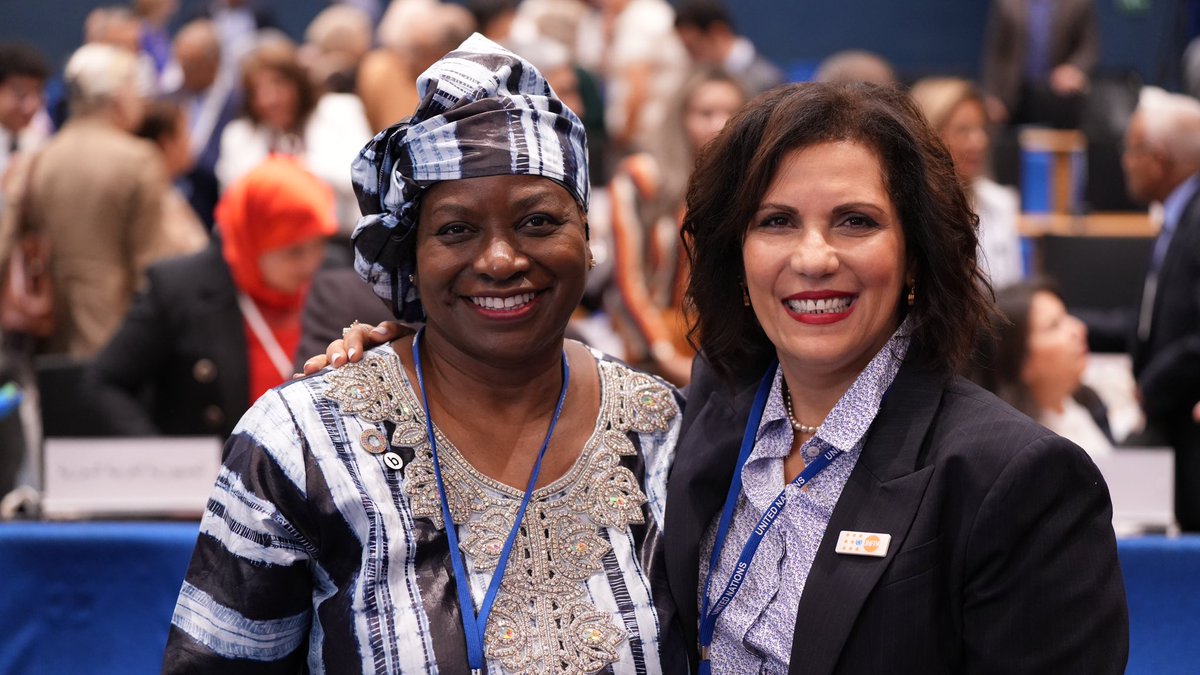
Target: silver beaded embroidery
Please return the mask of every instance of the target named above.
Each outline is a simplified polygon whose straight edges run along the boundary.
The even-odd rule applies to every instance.
[[[612,548],[600,534],[601,527],[625,531],[630,524],[643,523],[642,505],[647,501],[635,475],[621,464],[621,457],[638,454],[626,432],[649,433],[666,431],[678,411],[672,392],[658,380],[612,362],[599,361],[602,389],[600,419],[574,465],[563,477],[534,492],[517,538],[484,637],[486,656],[499,661],[508,673],[568,674],[597,672],[618,659],[618,649],[627,637],[625,629],[590,602],[585,581],[603,570],[603,558]],[[404,487],[415,517],[428,519],[441,529],[444,525],[421,407],[397,358],[376,354],[330,373],[327,397],[341,404],[344,412],[374,423],[386,420],[396,424],[392,445],[414,448],[414,459],[404,468]],[[476,571],[495,570],[523,493],[479,473],[465,461],[452,443],[435,428],[450,511],[461,530],[460,547]]]

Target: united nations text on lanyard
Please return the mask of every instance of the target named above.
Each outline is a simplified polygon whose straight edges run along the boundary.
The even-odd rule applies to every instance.
[[[716,602],[710,609],[710,589],[731,524],[741,490],[741,474],[752,450],[778,367],[776,362],[770,367],[759,385],[744,433],[741,447],[719,523],[713,548],[710,558],[707,577],[701,603],[699,641],[701,660],[699,672],[703,675],[711,674],[711,663],[708,652],[712,640],[717,619],[737,594],[749,572],[755,554],[764,537],[788,502],[787,489],[790,485],[804,486],[845,452],[832,447],[812,461],[791,483],[782,490],[764,512],[743,547],[733,572]]]

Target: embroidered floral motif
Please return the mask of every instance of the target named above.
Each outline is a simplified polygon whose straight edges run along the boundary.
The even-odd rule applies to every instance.
[[[391,440],[392,446],[413,447],[424,440],[426,434],[422,419],[418,420],[416,415],[419,404],[409,389],[398,359],[383,356],[378,353],[369,353],[363,360],[355,364],[349,364],[328,374],[327,379],[330,385],[323,396],[338,403],[344,414],[357,416],[370,423],[378,424],[386,420],[394,422],[396,427]]]
[[[621,457],[638,454],[626,432],[652,433],[666,430],[678,410],[670,390],[657,380],[615,363],[599,360],[602,386],[600,420],[573,467],[555,483],[536,490],[527,510],[485,633],[486,656],[499,661],[509,673],[569,674],[597,672],[617,660],[619,646],[628,638],[624,627],[591,604],[585,581],[603,570],[603,559],[612,549],[599,528],[626,529],[645,520],[641,509],[647,499],[635,475],[621,464]],[[392,444],[414,449],[414,459],[404,468],[404,487],[414,514],[444,528],[423,415],[398,359],[371,355],[360,363],[349,365],[329,375],[332,386],[326,395],[373,423],[386,419],[396,424]],[[441,466],[451,513],[460,527],[460,546],[475,571],[494,571],[518,509],[521,492],[480,474],[466,462],[450,442],[437,431]]]
[[[618,395],[614,396],[607,401],[608,410],[601,412],[609,415],[613,429],[624,432],[630,430],[643,433],[647,433],[666,430],[677,411],[673,397],[669,389],[660,382],[648,375],[625,368],[609,368],[606,374],[613,378],[612,387]]]

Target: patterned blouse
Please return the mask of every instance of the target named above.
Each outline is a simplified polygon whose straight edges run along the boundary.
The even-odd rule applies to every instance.
[[[784,674],[788,672],[797,613],[805,582],[839,497],[861,453],[863,441],[880,408],[881,401],[898,372],[909,343],[907,324],[902,325],[870,362],[824,420],[816,435],[800,448],[806,458],[816,458],[833,446],[845,452],[803,488],[788,484],[788,502],[757,551],[739,593],[718,618],[710,651],[714,673],[743,673]],[[783,463],[794,441],[783,398],[782,369],[778,370],[757,433],[755,444],[740,476],[742,490],[709,593],[710,605],[720,596],[737,563],[741,550],[761,516],[785,487]],[[716,534],[718,515],[708,530],[701,548],[701,590],[705,580]]]
[[[467,673],[465,642],[422,409],[401,362],[389,346],[370,351],[360,363],[280,386],[255,403],[236,429],[201,526],[199,539],[174,614],[163,672]],[[659,619],[652,601],[649,579],[663,514],[665,484],[680,426],[680,398],[667,384],[594,353],[601,382],[601,405],[594,429],[571,470],[534,493],[524,521],[514,547],[484,638],[488,673],[659,673]],[[435,427],[442,468],[476,607],[480,605],[523,493],[479,474]],[[387,468],[385,448],[404,460],[398,469]]]

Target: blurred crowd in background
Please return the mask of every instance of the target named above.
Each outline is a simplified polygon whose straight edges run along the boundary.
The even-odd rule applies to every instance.
[[[182,16],[178,0],[133,0],[92,10],[80,31],[82,44],[58,70],[35,44],[0,42],[0,257],[7,303],[15,278],[42,271],[51,308],[36,326],[19,316],[3,322],[3,362],[0,368],[0,494],[37,472],[29,458],[45,433],[226,435],[256,396],[284,380],[352,320],[375,322],[391,317],[354,273],[350,241],[359,213],[349,174],[352,159],[372,136],[410,114],[420,101],[416,75],[477,31],[531,60],[586,125],[594,186],[589,222],[596,267],[573,325],[573,336],[683,386],[695,354],[687,339],[683,290],[690,271],[679,232],[690,171],[697,155],[746,100],[796,77],[766,59],[717,0],[474,0],[363,0],[329,3],[297,40],[276,27],[289,5],[261,0],[206,0]],[[1200,253],[1182,251],[1188,228],[1200,161],[1200,105],[1192,96],[1143,87],[1135,78],[1092,79],[1102,45],[1092,0],[993,0],[981,47],[981,80],[936,76],[907,82],[879,55],[857,50],[830,54],[811,72],[812,79],[905,87],[944,141],[979,215],[981,248],[1001,310],[995,342],[982,346],[976,377],[1021,409],[1095,453],[1108,452],[1143,423],[1110,425],[1104,399],[1081,384],[1089,355],[1086,323],[1072,316],[1052,281],[1039,277],[1021,237],[1017,129],[1030,125],[1083,131],[1089,151],[1088,205],[1096,210],[1138,210],[1157,202],[1158,235],[1138,309],[1094,319],[1092,343],[1130,352],[1146,414],[1165,423],[1156,444],[1185,445],[1200,440],[1191,412],[1200,395]],[[1183,82],[1200,81],[1200,47],[1181,55]],[[31,232],[49,242],[49,254],[21,250]]]

